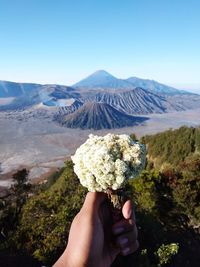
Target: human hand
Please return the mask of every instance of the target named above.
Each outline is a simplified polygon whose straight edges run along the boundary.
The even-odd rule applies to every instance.
[[[109,267],[115,259],[118,254],[121,254],[125,256],[136,251],[139,245],[137,239],[137,230],[132,209],[132,204],[130,200],[126,201],[122,209],[123,218],[115,223],[111,226],[110,223],[111,219],[109,215],[108,205],[105,201],[106,195],[103,193],[93,193],[89,192],[86,197],[85,201],[79,213],[77,214],[72,223],[69,235],[68,245],[62,256],[58,260],[53,267]]]

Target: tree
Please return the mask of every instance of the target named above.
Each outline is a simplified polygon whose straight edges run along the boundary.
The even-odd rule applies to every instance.
[[[11,188],[11,193],[12,191],[13,198],[12,202],[16,201],[15,202],[16,206],[16,214],[19,214],[21,210],[22,206],[23,206],[27,199],[31,188],[31,184],[28,181],[28,177],[29,171],[25,168],[18,171],[12,176],[14,183]]]
[[[15,231],[19,221],[19,217],[21,210],[27,199],[31,188],[31,184],[29,183],[28,182],[28,172],[25,168],[21,170],[17,171],[13,176],[14,183],[9,191],[9,194],[4,199],[0,200],[0,228],[1,236],[0,234],[1,246],[0,248],[12,247],[12,233]]]
[[[31,254],[36,258],[41,261],[52,264],[63,251],[67,243],[69,229],[71,222],[81,207],[86,193],[86,190],[82,187],[73,171],[73,165],[71,161],[67,161],[65,167],[60,176],[50,188],[31,197],[23,207],[21,213],[21,217],[18,228],[13,237],[15,243],[18,249],[27,251],[30,255]]]
[[[198,228],[200,229],[200,160],[199,155],[194,154],[186,159],[185,161],[179,164],[178,169],[180,174],[174,185],[173,187],[172,185],[173,190],[173,194],[174,200],[176,203],[177,207],[179,210],[179,212],[181,212],[187,216],[189,225],[193,227]]]

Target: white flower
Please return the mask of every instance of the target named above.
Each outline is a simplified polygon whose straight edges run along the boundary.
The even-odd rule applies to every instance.
[[[82,185],[88,188],[88,190],[94,192],[96,191],[101,192],[105,192],[109,189],[118,190],[116,189],[122,188],[129,178],[135,178],[140,172],[144,168],[145,162],[145,146],[134,141],[127,135],[121,135],[107,134],[105,137],[97,136],[91,134],[84,144],[81,145],[77,150],[74,156],[72,156],[72,160],[74,164],[74,171],[77,175]]]

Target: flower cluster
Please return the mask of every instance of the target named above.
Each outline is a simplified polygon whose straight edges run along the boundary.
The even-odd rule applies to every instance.
[[[144,145],[132,140],[129,135],[121,135],[107,134],[105,137],[97,136],[91,134],[86,142],[79,147],[76,152],[74,156],[72,156],[72,160],[74,164],[74,170],[83,186],[87,187],[89,191],[94,192],[105,192],[109,189],[116,190],[122,188],[128,179],[136,177],[144,167],[145,163],[145,149]]]

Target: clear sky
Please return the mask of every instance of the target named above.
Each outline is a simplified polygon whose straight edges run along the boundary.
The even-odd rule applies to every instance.
[[[185,88],[200,89],[200,0],[195,0],[0,0],[0,80],[6,80],[26,82],[55,83],[70,85],[99,69],[104,69],[120,78],[127,78],[131,76],[153,79],[163,83]]]

